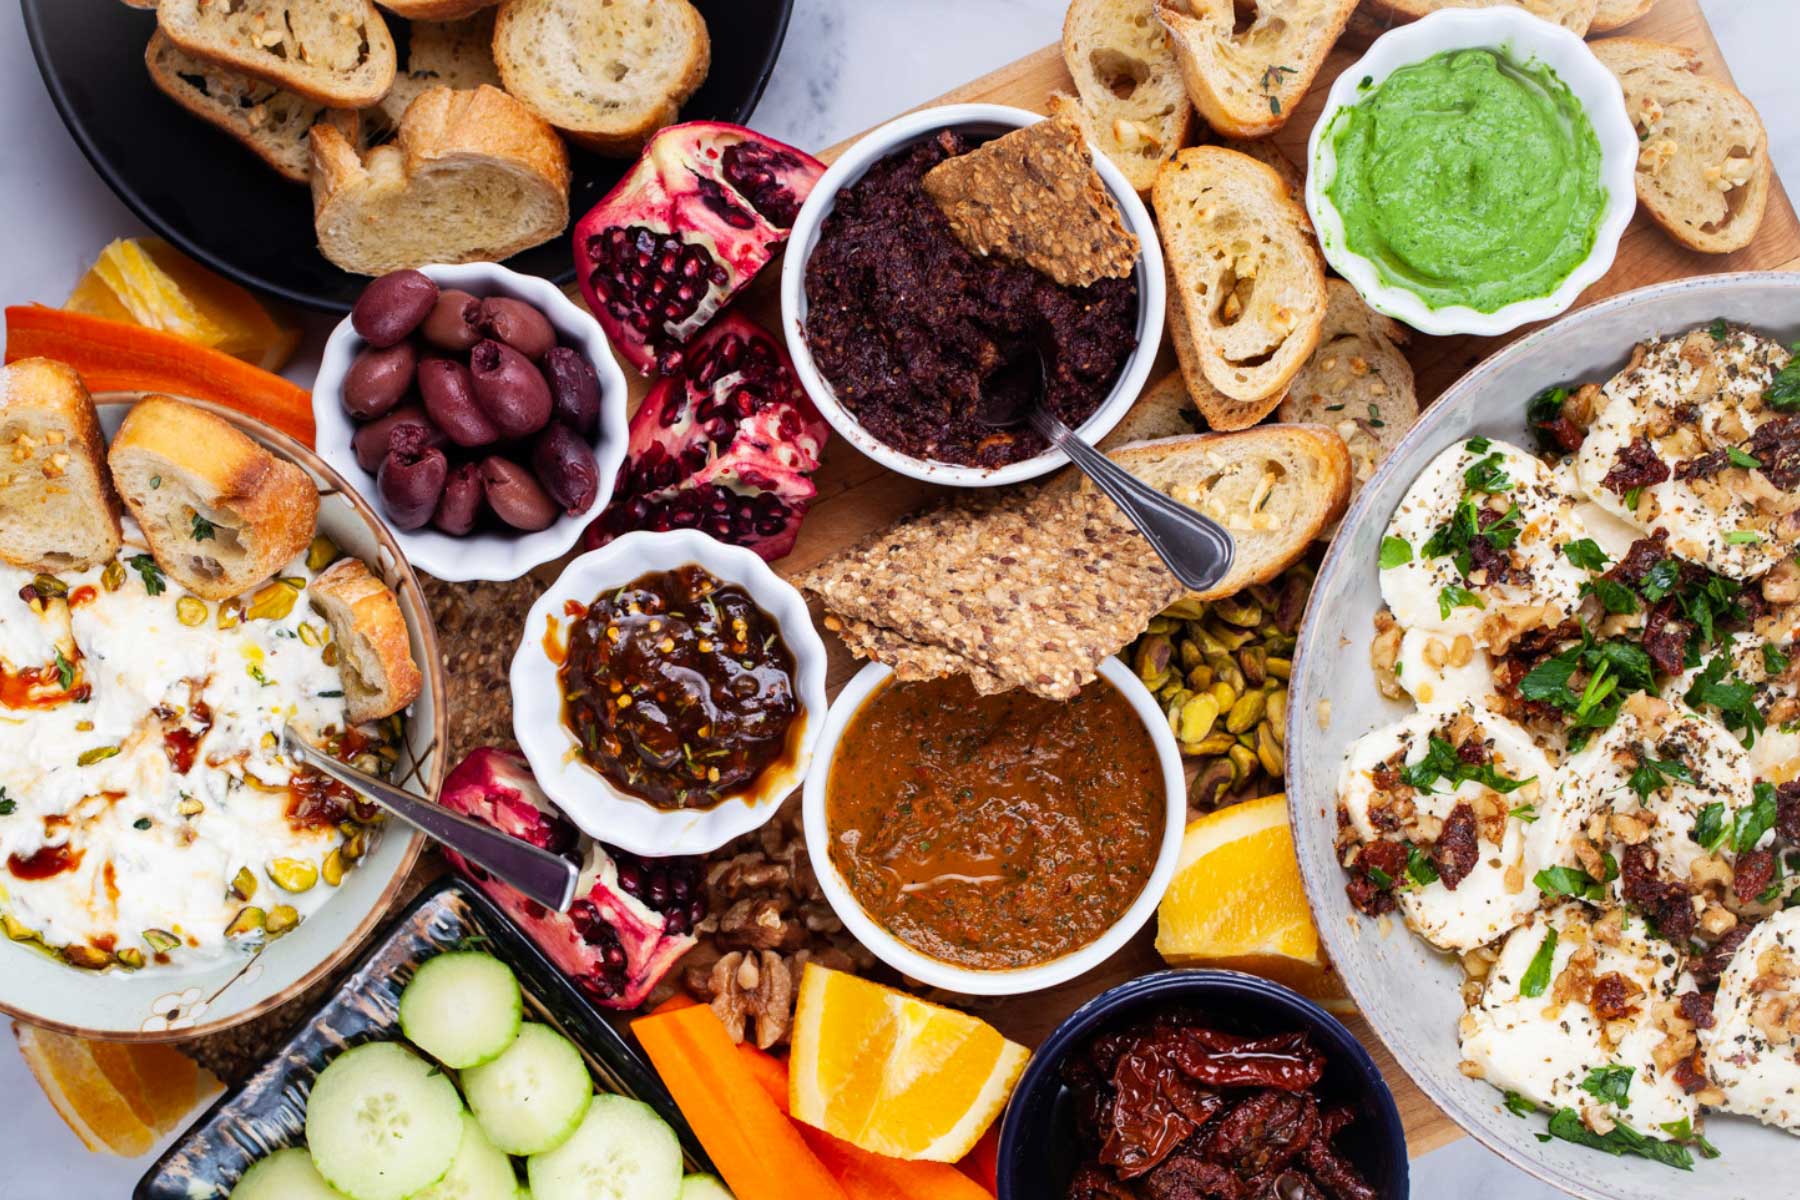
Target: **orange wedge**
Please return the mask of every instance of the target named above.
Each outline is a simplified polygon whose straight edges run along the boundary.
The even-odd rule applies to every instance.
[[[1337,1012],[1351,1010],[1349,999],[1324,956],[1300,875],[1284,796],[1277,794],[1221,809],[1189,824],[1175,877],[1159,908],[1156,949],[1172,966],[1206,966],[1242,970],[1279,981]]]
[[[217,1079],[174,1049],[166,1046],[91,1042],[16,1023],[13,1028],[21,1053],[52,1106],[89,1149],[133,1158],[148,1151],[159,1136],[176,1128],[199,1102],[221,1090]]]
[[[1030,1055],[976,1018],[855,977],[807,963],[798,993],[789,1069],[790,1115],[867,1151],[900,1159],[955,1163],[968,1154],[1000,1114]]]

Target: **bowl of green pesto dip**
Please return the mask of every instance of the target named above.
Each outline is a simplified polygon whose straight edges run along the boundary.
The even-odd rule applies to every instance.
[[[1426,333],[1496,334],[1560,314],[1609,269],[1636,204],[1633,177],[1639,147],[1618,84],[1577,36],[1515,7],[1444,10],[1386,34],[1336,82],[1311,139],[1306,201],[1327,258],[1373,307]]]

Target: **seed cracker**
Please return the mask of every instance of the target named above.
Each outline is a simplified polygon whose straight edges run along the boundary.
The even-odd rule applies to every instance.
[[[980,694],[988,695],[1010,690],[1006,683],[974,662],[939,646],[914,642],[871,622],[827,616],[826,627],[836,632],[853,655],[888,665],[900,681],[920,681],[967,674]]]
[[[515,747],[513,728],[509,670],[529,610],[543,588],[531,575],[511,582],[452,583],[421,575],[421,583],[444,652],[447,713],[447,761],[454,765],[472,750],[484,746]]]
[[[947,216],[958,239],[977,255],[993,254],[1029,265],[1065,286],[1086,287],[1103,278],[1124,278],[1132,273],[1140,250],[1137,238],[1124,227],[1117,206],[1096,171],[1078,123],[1067,117],[1054,117],[1020,129],[936,165],[923,178],[923,187]]]

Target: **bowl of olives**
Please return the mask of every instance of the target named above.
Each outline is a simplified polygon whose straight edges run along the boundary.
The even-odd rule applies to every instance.
[[[627,448],[627,385],[599,323],[552,284],[491,263],[400,270],[373,279],[326,343],[313,395],[318,452],[373,503],[414,566],[446,581],[510,580],[566,554],[609,500]]]

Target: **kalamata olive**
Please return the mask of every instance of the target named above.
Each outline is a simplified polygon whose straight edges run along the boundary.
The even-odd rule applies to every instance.
[[[479,463],[465,462],[452,469],[448,474],[443,491],[431,520],[432,525],[446,533],[457,536],[465,535],[473,529],[480,515],[484,501],[484,481]]]
[[[487,416],[478,400],[470,371],[459,362],[447,358],[429,357],[419,363],[417,374],[419,390],[427,412],[449,440],[462,447],[484,446],[498,440],[502,432]]]
[[[533,363],[513,347],[499,341],[488,339],[476,344],[471,353],[470,367],[475,397],[483,412],[502,436],[510,439],[526,437],[542,429],[549,420],[552,404],[548,382]]]
[[[509,345],[530,359],[537,360],[556,345],[556,334],[547,318],[534,306],[511,297],[495,296],[481,301],[481,329],[486,335]]]
[[[417,365],[417,350],[410,341],[402,341],[386,348],[367,347],[358,354],[345,374],[342,386],[342,401],[350,416],[359,420],[373,419],[394,408],[412,387]]]
[[[416,329],[432,311],[439,297],[438,285],[420,271],[404,269],[378,277],[367,286],[352,308],[351,320],[354,330],[373,346],[384,348],[400,342]]]
[[[566,425],[553,422],[539,434],[532,451],[532,465],[539,481],[551,497],[570,515],[582,514],[593,503],[598,487],[597,468],[592,447]]]
[[[433,308],[422,324],[420,332],[425,341],[436,348],[455,353],[467,352],[483,335],[480,326],[482,307],[481,301],[470,293],[457,289],[441,291]]]
[[[414,530],[430,521],[444,490],[449,467],[442,451],[428,444],[428,433],[416,425],[404,424],[394,430],[387,455],[378,471],[377,486],[390,524],[398,530]]]
[[[441,431],[433,424],[424,409],[417,404],[407,404],[396,408],[359,428],[353,436],[352,445],[359,467],[373,475],[387,455],[393,431],[401,425],[414,425],[427,432],[427,445],[441,447],[446,441]]]
[[[579,352],[569,347],[557,346],[547,352],[541,363],[553,396],[553,419],[567,426],[582,437],[591,439],[597,431],[599,422],[600,397],[597,376],[592,364]]]
[[[482,461],[481,468],[486,500],[497,516],[508,525],[524,531],[534,531],[546,528],[557,519],[558,511],[555,503],[526,468],[499,455],[491,455]]]

